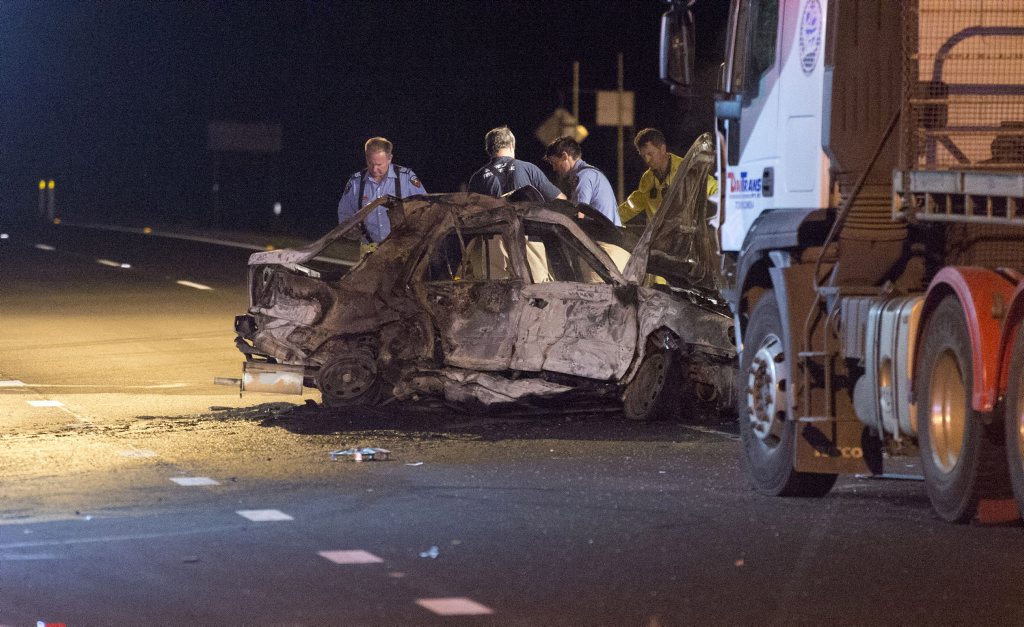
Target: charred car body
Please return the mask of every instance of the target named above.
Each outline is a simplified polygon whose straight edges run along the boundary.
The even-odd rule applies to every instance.
[[[648,225],[621,271],[605,251],[617,232],[591,211],[583,221],[576,219],[578,208],[562,201],[543,202],[465,194],[441,194],[376,201],[308,247],[255,253],[249,260],[250,307],[247,314],[236,318],[237,344],[246,357],[242,389],[301,392],[302,386],[319,388],[326,406],[365,406],[430,397],[488,405],[568,396],[622,399],[625,414],[638,420],[677,412],[692,399],[712,411],[732,406],[735,363],[730,314],[717,301],[717,248],[705,215],[705,181],[713,159],[712,141],[705,135],[691,147],[662,209]],[[388,238],[346,274],[316,270],[313,260],[322,250],[354,229],[369,212],[379,205],[387,207],[393,228]]]

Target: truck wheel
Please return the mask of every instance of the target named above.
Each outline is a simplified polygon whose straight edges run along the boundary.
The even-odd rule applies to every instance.
[[[914,392],[917,400],[919,444],[926,489],[933,508],[939,517],[947,522],[968,523],[976,514],[979,500],[986,498],[1005,498],[1008,494],[1007,486],[1006,455],[999,444],[1002,434],[987,430],[980,415],[972,409],[973,373],[971,342],[963,312],[957,297],[949,294],[940,302],[928,320],[921,336],[924,340],[920,355]]]
[[[753,310],[744,340],[744,348],[741,358],[738,387],[738,414],[743,464],[755,490],[771,496],[795,496],[818,497],[827,494],[836,481],[837,475],[799,472],[793,467],[796,442],[796,424],[787,417],[786,388],[790,385],[789,376],[790,365],[785,352],[780,312],[774,294],[769,292],[762,297]]]
[[[1014,344],[1009,371],[1008,384],[1005,399],[1005,412],[1004,417],[1007,458],[1012,490],[1018,504],[1018,508],[1024,511],[1024,324],[1018,330]]]
[[[673,375],[678,369],[672,352],[649,344],[643,360],[633,379],[627,385],[623,394],[623,410],[626,417],[635,420],[646,421],[670,417],[677,409],[676,399],[679,386]]]

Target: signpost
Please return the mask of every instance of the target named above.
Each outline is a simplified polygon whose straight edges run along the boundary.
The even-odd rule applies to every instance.
[[[596,122],[598,126],[617,126],[617,187],[618,201],[622,203],[624,196],[624,127],[632,127],[634,123],[634,91],[624,91],[623,53],[617,53],[617,90],[597,90]]]

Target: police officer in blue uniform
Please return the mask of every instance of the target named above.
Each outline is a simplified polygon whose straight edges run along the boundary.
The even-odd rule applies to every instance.
[[[348,180],[338,206],[338,215],[339,223],[344,222],[368,204],[385,195],[401,198],[427,193],[421,182],[411,169],[392,163],[392,143],[384,137],[373,137],[366,141],[364,148],[367,168],[352,174]],[[361,256],[375,249],[378,243],[388,236],[391,226],[385,208],[379,207],[368,215],[361,226],[362,235],[360,248]]]
[[[524,186],[530,185],[537,189],[546,200],[567,198],[544,174],[535,164],[515,159],[515,137],[506,125],[489,130],[485,136],[485,150],[491,158],[489,162],[471,176],[468,187],[469,191],[491,196],[498,197]]]
[[[567,180],[572,191],[571,201],[575,204],[587,204],[606,216],[615,226],[621,227],[622,223],[619,215],[617,199],[607,178],[600,170],[584,161],[579,143],[573,137],[563,136],[550,143],[546,149],[545,158],[557,175]]]

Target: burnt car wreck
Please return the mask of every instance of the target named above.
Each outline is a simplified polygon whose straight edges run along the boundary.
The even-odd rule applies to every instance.
[[[717,248],[707,219],[705,181],[713,159],[713,143],[705,135],[689,150],[662,209],[647,226],[621,271],[607,251],[619,234],[592,211],[579,220],[576,207],[563,201],[544,202],[461,193],[378,200],[307,247],[255,253],[249,258],[249,313],[236,318],[237,345],[246,357],[242,389],[301,392],[303,386],[319,388],[325,406],[370,406],[429,398],[487,406],[509,403],[528,404],[544,399],[616,399],[630,418],[645,419],[688,411],[722,411],[733,406],[736,354],[728,311],[717,300]],[[325,248],[354,229],[371,210],[383,204],[392,222],[391,235],[347,273],[315,269],[314,259]]]

